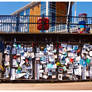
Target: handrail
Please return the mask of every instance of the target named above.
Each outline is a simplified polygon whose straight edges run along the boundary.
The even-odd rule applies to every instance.
[[[43,17],[44,16],[39,15],[19,15],[21,16],[17,15],[0,15],[0,31],[3,32],[3,31],[6,32],[18,32],[16,31],[21,32],[29,32],[30,26],[31,24],[33,29],[34,28],[33,30],[37,29],[36,26],[36,25],[40,23],[37,23],[37,19],[38,21],[39,17]],[[69,20],[67,23],[67,16],[53,16],[55,17],[51,16],[45,16],[44,17],[48,17],[49,21],[50,20],[49,24],[50,26],[49,30],[48,31],[48,32],[57,32],[58,30],[58,29],[62,31],[63,30],[61,26],[65,26],[65,33],[67,29],[67,32],[73,28],[70,26],[77,26],[74,28],[78,28],[79,26],[80,25],[89,26],[91,30],[92,28],[92,17],[86,17],[72,16],[68,16]],[[83,19],[86,19],[86,24],[80,24],[79,25],[79,21],[85,20]],[[49,23],[44,23],[44,24],[48,24]],[[51,31],[50,30],[51,28]],[[40,33],[40,30],[39,31]]]

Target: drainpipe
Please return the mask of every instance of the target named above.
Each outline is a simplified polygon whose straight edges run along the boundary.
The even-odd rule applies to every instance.
[[[46,16],[48,16],[48,1],[46,1]]]
[[[70,31],[69,27],[70,25],[70,12],[71,6],[71,2],[69,2],[68,6],[67,19],[67,28],[68,34]]]
[[[75,10],[74,15],[75,17],[74,22],[77,23],[76,17],[76,13],[77,5],[77,1],[75,4]]]
[[[50,2],[46,1],[46,15],[48,18],[48,3]],[[48,31],[49,30],[45,31],[48,32]]]

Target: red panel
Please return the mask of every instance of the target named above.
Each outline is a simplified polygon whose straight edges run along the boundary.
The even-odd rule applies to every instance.
[[[48,30],[49,28],[49,19],[47,18],[39,18],[37,22],[38,24],[37,25],[37,29],[40,30]]]

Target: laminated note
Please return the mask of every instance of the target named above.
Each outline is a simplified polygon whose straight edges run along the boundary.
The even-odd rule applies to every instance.
[[[92,66],[90,66],[90,79],[92,79]]]
[[[78,45],[73,45],[73,50],[77,50],[78,49]]]
[[[71,57],[69,58],[74,57],[74,53],[68,52],[68,57]]]
[[[56,78],[56,75],[52,75],[52,79]]]
[[[16,76],[15,69],[11,69],[11,78],[9,79],[14,80],[15,80]]]
[[[84,66],[82,70],[82,80],[86,80],[86,67]]]
[[[58,74],[58,80],[62,80],[62,74]]]
[[[42,73],[40,73],[39,76],[40,77],[42,78]]]
[[[43,78],[46,79],[49,77],[47,75],[43,75]]]
[[[66,48],[67,46],[67,44],[61,44],[61,48],[62,47]]]
[[[92,51],[89,51],[89,54],[91,58],[92,56]]]
[[[67,47],[67,51],[71,51],[72,49],[72,45],[68,45]]]

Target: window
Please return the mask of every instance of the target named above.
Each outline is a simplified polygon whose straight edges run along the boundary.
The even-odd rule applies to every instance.
[[[46,2],[41,2],[41,15],[44,15],[42,14],[46,15]]]

